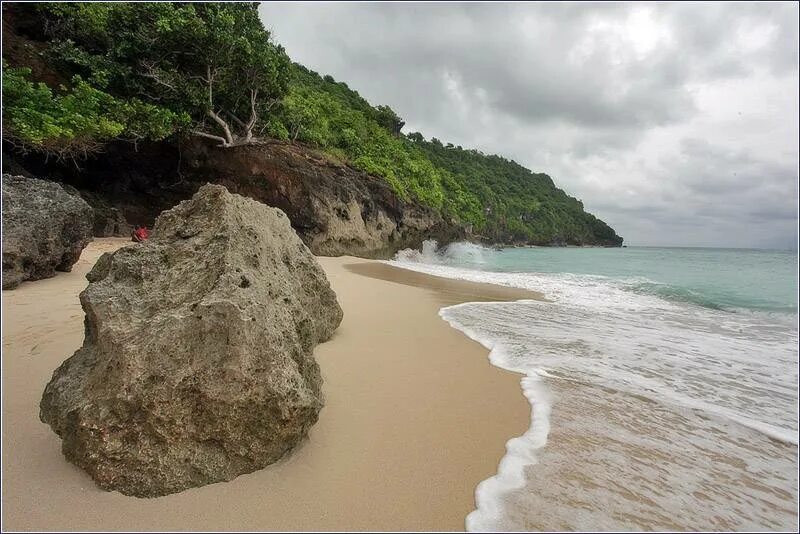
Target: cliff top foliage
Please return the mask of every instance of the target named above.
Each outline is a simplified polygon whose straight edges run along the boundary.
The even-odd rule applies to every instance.
[[[29,65],[3,62],[4,140],[21,149],[72,157],[98,152],[106,142],[116,139],[160,141],[171,137],[196,136],[212,139],[222,148],[245,144],[267,137],[310,144],[355,167],[385,179],[402,200],[422,203],[456,222],[471,225],[475,233],[496,241],[511,242],[621,245],[621,240],[609,226],[584,211],[582,203],[556,188],[549,176],[532,172],[510,160],[424,138],[420,132],[403,134],[404,121],[388,106],[373,106],[347,85],[291,62],[282,47],[274,42],[259,20],[256,3],[92,3],[16,4],[13,15],[15,30],[33,42],[42,43],[42,59],[66,81],[55,87],[35,78]]]

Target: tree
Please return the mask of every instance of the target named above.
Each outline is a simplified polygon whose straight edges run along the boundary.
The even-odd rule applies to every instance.
[[[178,128],[189,121],[189,117],[136,99],[121,100],[93,87],[78,76],[73,77],[70,89],[62,86],[56,93],[43,83],[34,83],[29,80],[31,72],[30,68],[9,68],[3,59],[3,139],[22,151],[33,150],[61,158],[85,157],[102,149],[104,142],[119,138],[135,141],[141,139],[159,140],[165,138]]]
[[[424,142],[424,136],[419,132],[412,132],[407,135],[407,138],[412,141],[418,143]]]
[[[270,36],[261,24],[255,3],[104,3],[94,7],[84,5],[44,4],[55,42],[54,50],[63,61],[87,73],[92,81],[124,96],[134,96],[187,113],[193,119],[192,134],[218,141],[224,147],[250,143],[267,127],[266,116],[288,90],[290,62],[282,47],[273,43]]]
[[[374,114],[373,119],[380,125],[395,135],[399,135],[405,123],[389,106],[382,105],[374,108]]]

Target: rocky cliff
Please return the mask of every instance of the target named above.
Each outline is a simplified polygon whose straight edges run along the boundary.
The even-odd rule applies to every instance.
[[[388,258],[401,249],[420,246],[425,239],[437,239],[441,244],[468,237],[464,227],[423,206],[401,200],[383,179],[365,173],[304,145],[277,141],[261,144],[222,149],[209,142],[190,140],[180,144],[158,143],[135,146],[125,143],[110,145],[104,155],[80,163],[80,167],[70,164],[53,164],[32,156],[23,157],[7,153],[4,164],[75,186],[95,210],[94,235],[127,235],[131,225],[152,225],[158,213],[193,195],[203,182],[222,184],[231,191],[279,208],[287,214],[294,229],[313,253],[320,255],[352,255],[374,258]]]

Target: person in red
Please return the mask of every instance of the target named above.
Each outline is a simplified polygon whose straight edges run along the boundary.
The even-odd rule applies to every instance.
[[[132,232],[132,241],[137,242],[141,242],[149,238],[149,232],[146,227],[136,227]]]

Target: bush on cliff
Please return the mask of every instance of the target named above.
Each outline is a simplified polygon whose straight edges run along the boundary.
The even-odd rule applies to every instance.
[[[135,99],[118,99],[93,87],[77,75],[73,78],[71,90],[64,87],[55,92],[42,82],[34,83],[29,80],[30,68],[9,68],[3,61],[4,139],[23,149],[34,149],[58,156],[86,155],[98,151],[106,140],[117,138],[161,140],[188,121],[188,116]]]

